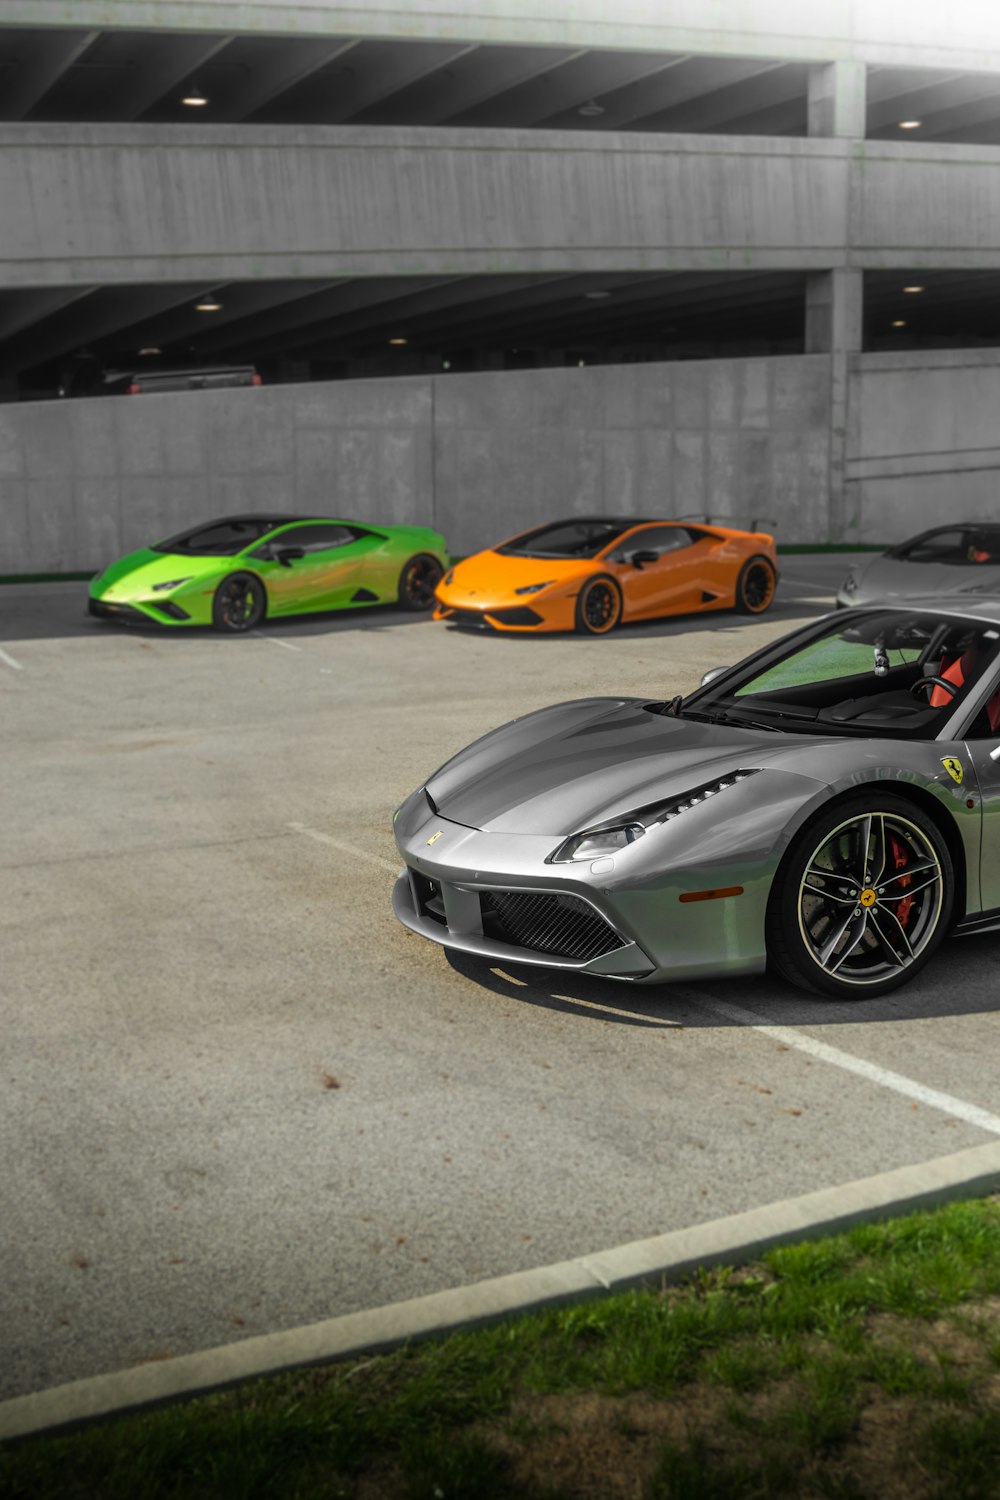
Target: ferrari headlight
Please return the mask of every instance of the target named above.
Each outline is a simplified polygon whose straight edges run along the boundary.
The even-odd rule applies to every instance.
[[[443,579],[443,585],[449,585],[453,582],[454,576],[454,568],[448,570]]]
[[[581,833],[568,838],[551,857],[552,863],[592,860],[604,855],[612,854],[634,842],[646,832],[644,825],[636,822]]]
[[[668,822],[697,805],[723,792],[747,777],[757,774],[762,768],[735,770],[686,794],[639,809],[620,822],[592,828],[569,837],[549,856],[548,863],[561,863],[590,860],[622,851],[641,837],[651,828]]]
[[[157,592],[169,590],[177,587],[184,583],[190,581],[190,577],[185,577],[152,585],[152,591]]]
[[[514,590],[516,595],[529,595],[534,594],[550,586],[553,580],[550,580],[545,582],[537,583],[518,588]]]

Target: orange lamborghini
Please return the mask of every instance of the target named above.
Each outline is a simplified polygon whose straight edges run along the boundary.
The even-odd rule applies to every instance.
[[[779,573],[772,535],[685,521],[647,521],[616,517],[586,517],[539,526],[454,565],[437,587],[435,618],[458,625],[521,632],[568,631],[604,635],[620,622],[717,609],[735,609],[748,614],[763,614],[773,600]]]

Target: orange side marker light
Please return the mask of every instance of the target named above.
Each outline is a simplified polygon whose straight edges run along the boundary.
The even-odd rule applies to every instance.
[[[692,892],[680,893],[679,902],[685,903],[734,897],[744,893],[744,887],[740,886],[721,888]]]

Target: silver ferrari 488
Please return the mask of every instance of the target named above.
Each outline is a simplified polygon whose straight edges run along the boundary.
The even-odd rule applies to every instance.
[[[937,528],[914,537],[863,563],[853,562],[837,596],[838,608],[902,597],[975,593],[1000,597],[1000,525],[977,522],[965,522]]]
[[[394,830],[406,867],[394,888],[393,905],[403,924],[438,943],[501,962],[529,963],[646,983],[762,971],[768,963],[799,987],[843,998],[876,996],[904,982],[924,965],[947,933],[1000,928],[1000,597],[860,607],[816,620],[730,668],[717,669],[686,699],[590,698],[535,711],[484,736],[438,770],[398,808]]]

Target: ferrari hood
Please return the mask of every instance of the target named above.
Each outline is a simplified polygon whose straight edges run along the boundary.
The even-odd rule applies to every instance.
[[[798,737],[793,741],[753,730],[688,721],[647,711],[642,700],[601,698],[570,702],[530,714],[492,732],[461,752],[430,779],[426,789],[443,817],[462,825],[491,832],[567,835],[659,800],[684,793],[740,767],[777,766],[809,774],[805,758],[821,737]]]
[[[868,565],[861,576],[853,603],[877,602],[883,598],[932,596],[996,590],[1000,579],[1000,568],[986,563],[978,565],[941,563],[914,563],[902,558],[880,556]]]
[[[197,577],[217,573],[228,564],[234,564],[234,559],[175,553],[162,553],[149,548],[137,550],[114,562],[92,581],[90,588],[92,594],[101,595],[112,589],[122,598],[134,592],[142,593],[157,584],[177,579]]]

